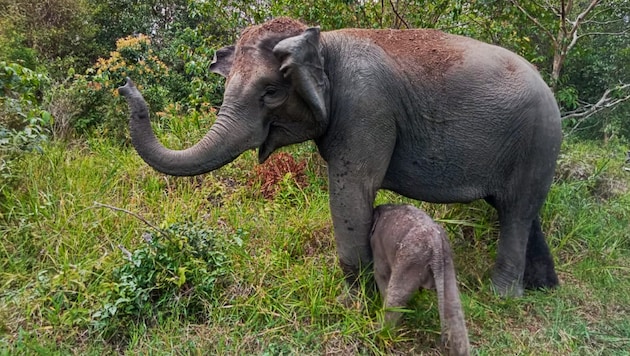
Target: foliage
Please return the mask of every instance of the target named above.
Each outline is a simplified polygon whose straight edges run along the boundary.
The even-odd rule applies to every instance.
[[[155,54],[151,46],[151,39],[144,35],[138,35],[119,39],[116,43],[116,51],[111,52],[108,59],[99,58],[97,62],[87,74],[93,74],[91,83],[95,90],[104,90],[116,96],[116,90],[120,83],[124,83],[126,77],[137,78],[139,85],[150,82],[154,84],[144,90],[147,102],[153,108],[160,109],[165,105],[166,97],[163,81],[169,74],[169,69]]]
[[[173,38],[174,33],[187,27],[194,27],[195,23],[191,21],[188,6],[194,1],[182,0],[145,0],[141,1],[131,0],[87,0],[90,4],[94,23],[100,30],[96,39],[103,48],[111,48],[120,38],[143,34],[150,35],[153,41],[158,44],[158,49],[162,46],[168,46],[168,42]]]
[[[584,23],[579,41],[572,54],[567,58],[562,77],[562,85],[573,90],[575,94],[575,98],[580,106],[594,104],[601,100],[603,93],[618,86],[622,83],[630,83],[630,6],[627,2],[617,1],[611,1],[600,6],[590,19]],[[589,139],[607,139],[619,138],[630,139],[630,127],[627,114],[630,110],[630,101],[625,101],[612,108],[606,109],[592,116],[583,119],[579,117],[569,119],[565,124],[569,131],[574,133],[579,137]],[[613,97],[630,97],[630,89],[614,92]],[[576,110],[568,106],[567,111]]]
[[[32,48],[28,47],[24,44],[26,34],[22,31],[16,28],[12,17],[7,16],[5,17],[0,17],[0,53],[5,61],[18,63],[30,69],[35,69],[37,66],[37,60],[36,51]],[[0,4],[0,11],[4,10],[1,2]]]
[[[23,60],[31,66],[35,57],[38,64],[46,65],[54,78],[64,74],[68,67],[75,65],[84,70],[95,57],[93,53],[103,49],[96,48],[94,39],[100,29],[94,26],[91,20],[91,8],[87,0],[49,0],[44,2],[36,0],[24,0],[20,1],[2,0],[0,6],[7,14],[5,31],[0,31],[0,49],[2,43],[11,43],[14,47],[11,49],[13,60]]]
[[[535,42],[538,48],[545,50],[539,52],[545,60],[546,64],[542,71],[545,78],[557,96],[563,115],[564,124],[571,135],[577,131],[581,137],[609,139],[616,136],[623,137],[627,121],[623,116],[616,115],[610,110],[630,105],[630,82],[627,56],[630,43],[630,23],[629,18],[630,8],[627,1],[563,1],[531,2],[511,0],[513,6],[520,15],[515,17],[518,29],[524,21],[529,22],[532,32],[538,37]],[[616,99],[609,96],[611,91],[615,91]],[[601,51],[606,47],[609,51]]]
[[[208,105],[217,106],[221,103],[223,94],[223,81],[218,75],[211,73],[208,69],[213,58],[215,49],[219,46],[213,36],[209,36],[199,28],[187,28],[179,31],[171,41],[169,46],[160,51],[161,57],[170,64],[173,69],[168,78],[168,88],[174,102],[179,102],[189,110],[196,110]]]
[[[50,81],[44,73],[33,71],[19,64],[0,61],[0,177],[7,180],[17,173],[12,171],[12,161],[16,159],[26,150],[41,150],[41,144],[48,139],[48,129],[52,123],[51,114],[40,107],[41,94]]]
[[[152,83],[144,91],[145,98],[153,110],[161,110],[168,102],[168,91],[164,86],[170,70],[155,54],[151,46],[151,41],[147,36],[139,35],[120,39],[116,42],[116,51],[111,52],[109,58],[99,58],[95,65],[89,69],[85,75],[72,75],[64,83],[54,89],[67,93],[63,97],[53,92],[56,98],[62,99],[68,96],[72,97],[78,110],[72,121],[72,127],[80,133],[87,133],[97,131],[106,137],[114,138],[120,142],[127,141],[127,111],[120,105],[123,101],[118,95],[117,88],[124,83],[126,77],[138,78],[138,84],[141,88],[146,83]]]
[[[213,53],[196,31],[188,30],[180,33],[181,39],[161,52],[177,69],[179,57],[185,60],[185,66],[178,71],[171,69],[159,56],[151,38],[145,35],[139,35],[122,38],[116,42],[116,50],[111,52],[108,58],[100,58],[83,76],[72,73],[66,80],[52,90],[50,104],[62,104],[69,96],[75,104],[67,107],[66,112],[74,108],[70,122],[71,127],[80,134],[96,134],[115,139],[119,142],[127,142],[127,132],[128,112],[123,99],[118,96],[117,88],[124,83],[126,77],[132,78],[141,89],[153,116],[162,118],[163,129],[171,125],[178,125],[177,120],[164,120],[164,118],[186,116],[190,118],[202,116],[213,117],[214,109],[211,104],[220,102],[222,89],[221,79],[207,71]],[[173,112],[173,108],[177,108],[178,112]]]
[[[105,288],[102,297],[103,305],[91,315],[98,330],[102,330],[108,338],[114,336],[124,336],[124,326],[132,322],[142,322],[151,323],[158,318],[184,313],[191,322],[204,322],[209,311],[208,307],[221,289],[225,287],[227,276],[230,270],[229,261],[217,242],[218,238],[214,231],[197,223],[175,223],[157,234],[143,233],[145,245],[131,252],[120,246],[126,259],[121,265],[113,270],[110,282],[104,282]]]

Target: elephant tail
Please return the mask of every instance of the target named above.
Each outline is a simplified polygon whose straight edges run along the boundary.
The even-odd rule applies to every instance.
[[[452,258],[452,254],[445,231],[441,229],[440,236],[441,251],[435,254],[432,268],[434,274],[435,286],[437,293],[442,335],[442,343],[445,348],[448,355],[454,355],[461,356],[470,354],[469,340],[458,289],[455,270]]]

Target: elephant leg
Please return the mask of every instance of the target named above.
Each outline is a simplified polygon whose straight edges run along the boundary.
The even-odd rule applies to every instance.
[[[370,244],[370,231],[372,226],[373,210],[373,202],[375,197],[376,189],[356,180],[337,180],[333,169],[329,168],[330,182],[330,205],[333,223],[337,252],[341,268],[349,285],[354,287],[362,270],[368,268],[372,261],[372,254]]]
[[[546,242],[542,231],[539,217],[536,217],[533,221],[528,240],[527,247],[524,280],[524,288],[531,289],[552,288],[558,286],[559,282],[555,269],[553,258]]]
[[[387,289],[390,279],[391,273],[391,269],[387,262],[387,258],[383,251],[375,250],[373,248],[373,257],[374,277],[379,291],[382,297],[383,301],[385,301],[387,297]]]
[[[428,278],[429,270],[414,261],[397,261],[397,264],[392,268],[392,272],[388,283],[386,296],[384,301],[385,315],[385,325],[392,327],[398,324],[402,314],[390,309],[402,308],[406,307],[413,294],[420,289],[422,282]]]
[[[502,296],[522,296],[524,286],[530,289],[545,287],[552,287],[558,284],[557,277],[555,272],[553,260],[541,229],[538,211],[544,202],[544,195],[537,203],[526,199],[516,202],[507,202],[491,197],[486,198],[487,202],[498,210],[500,223],[500,237],[496,263],[493,272],[492,279],[495,290]]]
[[[532,221],[528,219],[523,219],[508,213],[509,214],[502,213],[499,209],[500,221],[500,236],[499,240],[496,260],[492,276],[493,285],[497,293],[502,296],[521,296],[523,293],[523,276],[525,268],[525,260],[527,243]]]

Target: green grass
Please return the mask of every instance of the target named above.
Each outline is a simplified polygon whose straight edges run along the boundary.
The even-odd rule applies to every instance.
[[[256,152],[248,152],[223,169],[197,178],[178,178],[158,174],[141,161],[135,152],[95,139],[83,144],[48,146],[43,153],[26,154],[14,168],[15,176],[0,186],[0,354],[220,354],[286,355],[291,354],[438,354],[439,323],[435,293],[427,292],[415,296],[400,328],[394,333],[378,328],[381,300],[368,276],[355,304],[347,309],[335,299],[344,292],[343,276],[337,265],[323,164],[310,143],[288,149],[298,160],[307,160],[308,187],[301,188],[286,178],[274,200],[263,199],[253,183]],[[495,254],[497,235],[496,213],[484,203],[441,205],[420,204],[388,192],[380,192],[376,202],[410,202],[423,207],[446,227],[452,242],[465,315],[474,352],[479,355],[629,355],[630,342],[630,174],[622,169],[624,152],[620,144],[569,143],[564,146],[556,180],[543,211],[543,227],[554,255],[562,285],[557,290],[529,292],[520,299],[500,299],[491,292],[489,274]],[[162,236],[135,216],[94,203],[104,204],[134,212],[163,231],[177,224],[193,224],[217,241],[212,247],[227,261],[211,266],[223,273],[216,281],[205,281],[202,273],[193,273],[201,261],[182,245],[193,242],[193,230],[184,230],[185,239],[164,240],[161,248],[150,247],[141,236],[150,231],[156,240]],[[138,287],[125,287],[120,278],[125,275],[142,279],[161,277],[146,301],[122,296],[121,291],[139,291]],[[136,269],[121,250],[144,251],[156,261]],[[130,308],[102,320],[97,317],[108,299]],[[179,287],[176,271],[182,267],[188,282]],[[133,312],[137,306],[146,308],[143,313]]]

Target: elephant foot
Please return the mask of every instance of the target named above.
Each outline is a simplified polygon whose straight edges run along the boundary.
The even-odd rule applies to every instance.
[[[354,289],[358,288],[359,284],[359,280],[361,273],[361,269],[353,265],[339,261],[339,264],[344,276],[346,284],[350,289]]]
[[[361,310],[363,308],[362,304],[362,285],[361,280],[362,276],[367,276],[371,264],[364,269],[355,267],[355,266],[339,261],[340,266],[343,272],[345,280],[344,286],[342,288],[342,293],[336,299],[338,303],[349,309]]]
[[[528,239],[525,269],[523,280],[525,288],[531,290],[555,288],[560,284],[556,273],[553,259],[540,227],[539,219],[535,219]]]
[[[547,254],[528,248],[527,252],[525,273],[524,274],[523,280],[525,288],[529,290],[547,289],[556,288],[559,284],[559,280],[555,271],[553,259],[549,253],[548,247],[546,250]]]
[[[559,285],[559,280],[554,270],[553,269],[549,270],[548,268],[539,268],[537,265],[536,268],[530,268],[526,269],[524,277],[524,284],[525,288],[529,290],[552,289]]]
[[[501,276],[497,273],[495,273],[492,278],[492,283],[493,291],[498,295],[505,298],[514,298],[521,297],[524,291],[522,282],[518,280],[509,280]]]
[[[342,288],[343,289],[340,295],[336,299],[337,302],[347,309],[351,309],[361,311],[363,307],[362,299],[360,295],[360,288],[352,287],[347,285]]]

